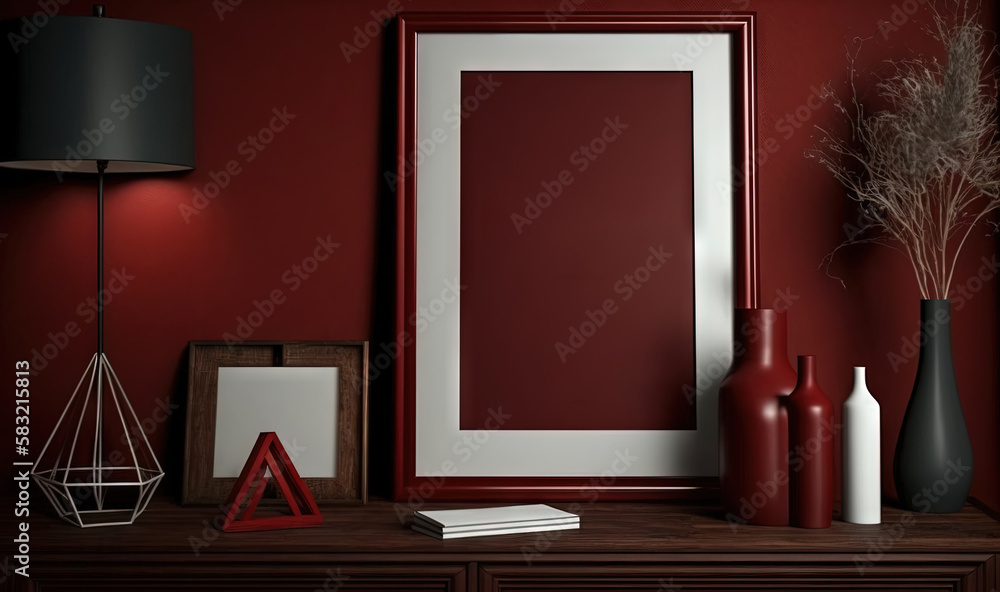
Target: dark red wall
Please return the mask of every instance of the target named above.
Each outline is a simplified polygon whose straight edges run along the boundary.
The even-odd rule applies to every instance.
[[[189,28],[195,37],[197,171],[165,177],[113,177],[107,186],[107,270],[124,269],[135,278],[107,307],[107,351],[141,418],[152,417],[158,402],[183,402],[186,343],[193,339],[221,339],[277,287],[288,297],[250,337],[254,339],[373,339],[385,339],[384,323],[391,315],[385,286],[375,281],[394,264],[380,253],[379,219],[394,214],[383,205],[381,138],[395,125],[387,116],[385,35],[380,34],[346,61],[341,45],[356,43],[357,29],[379,32],[371,14],[401,7],[407,10],[757,10],[761,217],[762,301],[791,300],[790,351],[818,355],[819,380],[838,408],[851,387],[851,365],[868,365],[871,389],[882,406],[884,485],[891,492],[891,457],[916,367],[913,358],[894,371],[888,357],[916,332],[919,295],[907,260],[886,248],[853,248],[840,252],[831,270],[845,279],[846,288],[817,268],[825,255],[845,238],[844,224],[854,214],[840,188],[822,167],[802,155],[812,143],[812,125],[834,119],[834,109],[818,98],[816,89],[831,80],[842,91],[846,72],[845,43],[857,36],[870,38],[858,63],[862,68],[933,47],[921,30],[929,15],[923,3],[861,0],[653,1],[409,0],[243,2],[220,18],[211,2],[192,1],[108,3],[112,17],[160,22]],[[93,291],[95,244],[95,184],[91,177],[58,182],[50,175],[0,171],[0,354],[0,365],[12,373],[14,361],[30,357],[71,321],[84,327],[33,381],[33,443],[37,453],[94,349],[95,329],[76,309]],[[996,282],[980,257],[992,258],[994,243],[984,232],[977,232],[955,277],[980,289],[954,316],[954,350],[960,390],[976,453],[975,495],[999,507]],[[176,488],[183,451],[181,410],[149,435]],[[285,272],[311,254],[320,236],[342,245],[296,290],[282,279]],[[268,124],[276,107],[296,116],[251,162],[239,145]],[[188,223],[180,213],[234,159],[241,172]],[[373,383],[375,448],[391,438],[384,378]],[[35,0],[3,2],[0,19],[37,12]],[[390,459],[376,457],[372,470],[377,489],[386,486]],[[89,14],[88,5],[74,2],[62,8],[65,14]],[[879,20],[899,22],[898,31],[879,26]],[[993,29],[993,5],[983,20]],[[969,280],[982,270],[986,281]],[[3,423],[10,426],[8,403]]]

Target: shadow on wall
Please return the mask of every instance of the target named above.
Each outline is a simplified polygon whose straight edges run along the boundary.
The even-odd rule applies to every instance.
[[[394,432],[394,379],[397,366],[395,356],[398,351],[395,322],[396,306],[396,250],[397,246],[396,219],[397,210],[395,189],[387,180],[385,172],[395,173],[397,157],[397,96],[398,86],[396,76],[398,63],[396,43],[397,24],[394,18],[386,27],[382,36],[384,61],[382,71],[379,141],[380,155],[377,184],[378,207],[375,251],[374,298],[371,338],[369,353],[369,491],[372,496],[391,498],[394,460],[395,437],[402,437]]]

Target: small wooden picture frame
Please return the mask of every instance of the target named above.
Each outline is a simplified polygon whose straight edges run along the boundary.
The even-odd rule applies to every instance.
[[[336,368],[336,393],[331,393],[329,429],[335,436],[334,454],[329,456],[337,460],[333,477],[303,477],[317,503],[367,503],[367,447],[368,395],[367,391],[368,343],[332,341],[251,341],[235,344],[218,341],[192,341],[189,345],[189,359],[186,438],[182,500],[184,504],[223,504],[237,477],[217,477],[215,467],[219,401],[219,384],[220,368]],[[278,434],[288,445],[295,437],[328,436],[327,431],[320,434]],[[261,430],[248,425],[251,443]],[[289,405],[290,410],[301,411]]]

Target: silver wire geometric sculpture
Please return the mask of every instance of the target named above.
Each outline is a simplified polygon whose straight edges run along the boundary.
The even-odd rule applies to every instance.
[[[132,524],[145,509],[164,474],[163,470],[153,454],[144,430],[106,356],[100,353],[93,356],[34,466],[32,476],[61,517],[68,522],[82,528]],[[109,445],[118,434],[120,443],[128,449],[128,454]],[[86,379],[88,383],[86,391],[80,389]],[[45,464],[46,453],[53,461]],[[105,414],[111,415],[111,421],[105,422]],[[92,425],[93,439],[87,437]],[[52,442],[60,443],[50,450]]]

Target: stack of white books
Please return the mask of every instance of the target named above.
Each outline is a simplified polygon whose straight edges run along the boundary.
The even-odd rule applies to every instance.
[[[416,531],[440,539],[447,539],[560,530],[578,529],[580,525],[579,516],[541,504],[472,509],[414,511],[412,528]]]

